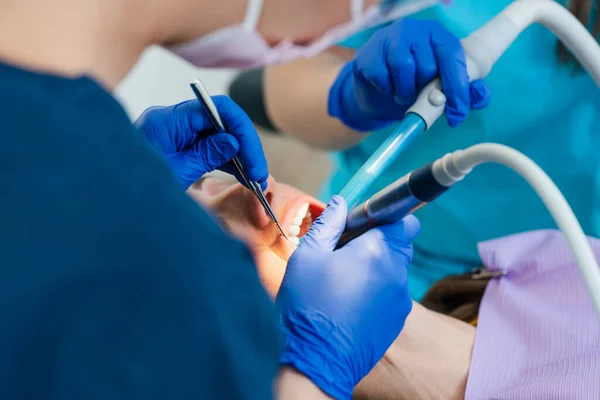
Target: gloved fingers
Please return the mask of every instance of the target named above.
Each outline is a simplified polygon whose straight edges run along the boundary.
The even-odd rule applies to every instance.
[[[378,251],[379,245],[384,244],[393,251],[412,256],[412,242],[420,230],[420,224],[417,218],[413,215],[409,215],[402,220],[392,224],[384,225],[374,228],[365,233],[346,244],[343,249],[350,251],[356,251],[357,248],[361,248],[365,251],[369,250]]]
[[[207,112],[197,99],[182,102],[171,107],[165,109],[166,114],[171,114],[171,120],[175,123],[173,132],[177,133],[171,139],[174,147],[174,151],[183,151],[194,145],[199,136],[205,137],[216,132],[216,129],[208,116]]]
[[[238,157],[249,179],[260,183],[265,189],[268,176],[268,168],[261,141],[250,119],[244,111],[234,102],[228,96],[214,96],[213,100],[219,112],[228,133],[234,136],[239,144],[239,150]]]
[[[446,110],[446,116],[450,126],[455,126],[461,123],[466,117],[470,109],[469,78],[466,65],[466,58],[461,44],[458,38],[450,34],[441,24],[437,23],[432,26],[431,38],[436,58],[438,62],[439,74],[441,78],[443,89],[447,99]]]
[[[390,75],[394,91],[394,97],[397,103],[402,104],[412,103],[415,99],[417,94],[416,76],[417,70],[417,66],[414,55],[411,50],[411,36],[410,27],[404,27],[404,29],[398,29],[403,27],[403,24],[411,24],[411,20],[401,20],[387,29],[397,28],[398,35],[389,35],[387,52],[385,50],[388,73]]]
[[[353,75],[357,77],[373,87],[380,93],[392,97],[394,96],[392,78],[388,68],[386,58],[387,48],[389,41],[385,33],[390,27],[382,29],[378,32],[359,50],[354,59],[353,66]]]
[[[188,186],[202,177],[206,173],[219,169],[231,160],[239,152],[239,145],[235,137],[227,133],[219,133],[207,137],[197,142],[192,148],[174,155],[172,161],[175,170],[185,171],[185,176],[181,178],[183,184]]]
[[[395,223],[381,226],[379,228],[383,234],[386,242],[395,249],[403,249],[412,244],[412,242],[416,237],[420,231],[420,221],[412,214],[407,216],[403,219]]]
[[[422,40],[415,40],[412,44],[412,50],[416,63],[416,87],[417,95],[429,83],[435,79],[439,75],[437,60],[432,46],[429,40],[424,39]]]
[[[180,134],[179,130],[183,132],[189,131],[186,129],[178,129],[178,126],[181,125],[181,117],[178,113],[174,113],[175,106],[164,107],[154,106],[146,109],[138,118],[134,124],[139,130],[143,139],[162,154],[172,154],[183,149],[176,146],[175,141]]]
[[[412,260],[413,251],[412,242],[420,230],[420,226],[418,220],[412,215],[407,217],[403,220],[393,224],[385,225],[374,228],[356,238],[343,247],[340,251],[357,253],[365,257],[385,257],[381,260],[391,260],[391,263],[380,263],[381,268],[387,267],[393,269],[396,283],[400,285],[405,285],[408,273],[407,270]]]
[[[309,248],[313,250],[332,251],[336,246],[345,228],[348,209],[346,202],[342,197],[336,195],[331,198],[327,206],[321,215],[316,219],[307,233],[304,237],[299,249]]]
[[[477,110],[482,109],[488,106],[490,102],[491,98],[491,91],[489,87],[483,80],[478,80],[471,82],[470,89],[471,109]]]

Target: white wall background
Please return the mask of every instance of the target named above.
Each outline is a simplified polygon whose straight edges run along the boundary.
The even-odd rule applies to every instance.
[[[224,69],[215,70],[199,69],[183,61],[162,48],[152,47],[145,52],[133,70],[117,89],[117,96],[124,106],[132,119],[137,118],[142,111],[150,106],[175,104],[194,97],[189,84],[195,77],[199,77],[205,84],[211,95],[221,94],[225,93],[228,86],[236,71]]]

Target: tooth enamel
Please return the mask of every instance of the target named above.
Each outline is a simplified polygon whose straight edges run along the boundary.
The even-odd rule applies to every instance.
[[[310,214],[308,210],[309,208],[309,203],[304,203],[297,211],[295,216],[292,221],[288,230],[288,240],[294,247],[298,247],[299,243],[298,235],[300,234],[302,224],[308,219],[312,222],[311,218],[307,218],[307,215]]]
[[[290,236],[298,236],[300,232],[300,227],[296,225],[291,225],[288,231]]]
[[[298,210],[296,214],[296,217],[299,217],[303,219],[306,215],[308,211],[309,205],[308,203],[304,203]]]

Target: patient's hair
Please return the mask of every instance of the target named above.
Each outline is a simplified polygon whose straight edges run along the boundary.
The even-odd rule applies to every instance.
[[[600,20],[598,17],[598,5],[600,4],[600,0],[568,0],[567,3],[569,9],[576,18],[589,29],[594,37],[597,38],[600,32]],[[566,63],[570,63],[574,62],[574,57],[564,45],[560,42],[557,43],[557,52],[559,60]]]
[[[450,276],[439,281],[432,286],[425,295],[421,302],[423,306],[433,311],[450,316],[468,323],[472,323],[477,320],[480,304],[487,285],[490,279],[473,279],[472,273],[459,275]]]

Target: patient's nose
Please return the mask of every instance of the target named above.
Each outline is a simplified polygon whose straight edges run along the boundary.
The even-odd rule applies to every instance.
[[[264,190],[265,195],[270,203],[272,205],[273,198],[275,194],[276,190],[276,182],[270,175],[267,181],[267,187],[265,191]]]

